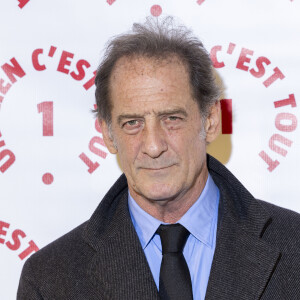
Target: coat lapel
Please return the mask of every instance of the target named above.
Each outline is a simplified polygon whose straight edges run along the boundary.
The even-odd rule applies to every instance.
[[[217,244],[212,266],[205,300],[222,299],[260,299],[268,283],[280,257],[280,252],[276,249],[270,247],[267,243],[260,239],[249,234],[235,226],[237,224],[229,224],[229,221],[224,220],[224,224],[221,228],[218,234]]]
[[[261,298],[266,287],[275,269],[280,258],[280,251],[263,240],[263,234],[272,221],[270,217],[261,206],[233,175],[226,170],[217,170],[225,167],[219,164],[215,167],[216,161],[208,158],[212,168],[210,171],[215,182],[219,186],[221,196],[220,200],[218,230],[216,247],[206,294],[206,300],[221,299],[251,299],[255,300]]]
[[[89,223],[86,233],[86,238],[91,246],[96,250],[90,266],[90,272],[93,282],[99,291],[100,299],[158,299],[158,294],[156,286],[139,240],[130,218],[127,198],[128,196],[126,179],[121,177],[121,183],[119,179],[119,187],[123,185],[123,189],[119,194],[114,195],[111,190],[103,200],[104,209],[101,212],[101,203],[99,211],[96,210]]]

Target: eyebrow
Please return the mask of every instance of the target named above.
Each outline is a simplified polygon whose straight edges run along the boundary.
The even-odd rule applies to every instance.
[[[177,108],[173,109],[168,109],[161,111],[155,114],[159,116],[168,115],[180,114],[186,117],[188,116],[187,112],[184,109],[180,108]],[[119,115],[117,119],[119,125],[124,119],[129,119],[142,118],[145,116],[143,115],[132,113],[129,114],[123,114]]]

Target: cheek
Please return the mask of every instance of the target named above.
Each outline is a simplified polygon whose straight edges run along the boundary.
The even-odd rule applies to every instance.
[[[191,170],[198,169],[202,163],[201,163],[204,159],[205,161],[206,153],[206,144],[205,139],[198,134],[200,133],[189,134],[187,133],[184,139],[178,140],[176,140],[176,144],[174,144],[174,149],[179,157],[180,157],[182,161],[185,161],[185,164],[187,168]]]
[[[121,163],[122,168],[129,165],[133,164],[139,152],[139,145],[134,137],[122,137],[120,138],[115,140],[116,146],[118,150],[118,153],[119,159]]]
[[[189,127],[191,128],[187,128],[184,130],[179,130],[169,131],[167,135],[167,139],[168,145],[178,153],[182,155],[187,155],[192,152],[195,151],[195,148],[200,149],[201,144],[203,143],[203,139],[199,134],[199,133],[195,131],[195,128]]]

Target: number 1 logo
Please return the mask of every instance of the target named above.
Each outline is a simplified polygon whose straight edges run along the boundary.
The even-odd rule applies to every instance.
[[[42,113],[43,125],[43,136],[53,136],[53,102],[51,101],[48,102],[44,102],[37,104],[38,113]]]

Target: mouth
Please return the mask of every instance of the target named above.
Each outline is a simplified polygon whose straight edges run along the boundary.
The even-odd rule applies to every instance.
[[[170,165],[168,166],[158,167],[154,168],[142,167],[140,168],[148,171],[159,171],[167,169],[173,166],[174,165]]]

